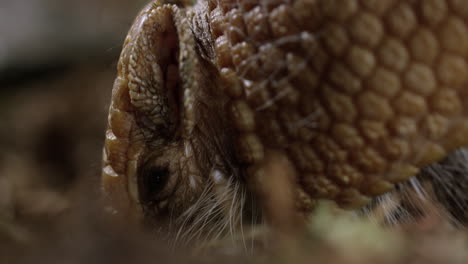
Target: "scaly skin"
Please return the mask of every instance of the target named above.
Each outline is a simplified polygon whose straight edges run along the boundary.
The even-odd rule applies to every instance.
[[[159,227],[168,225],[191,210],[208,210],[195,206],[202,197],[212,197],[221,204],[237,198],[236,193],[251,197],[253,183],[259,184],[269,176],[262,174],[266,158],[278,155],[292,167],[295,181],[298,211],[309,212],[317,199],[333,200],[343,207],[355,208],[367,204],[371,198],[392,190],[395,185],[417,174],[420,168],[440,160],[453,150],[468,143],[467,65],[468,51],[468,0],[220,0],[200,1],[194,5],[183,8],[159,2],[151,3],[140,13],[125,42],[113,91],[104,155],[103,186],[113,205],[119,212],[139,218],[143,215],[150,216]],[[197,216],[191,212],[192,222],[196,222]]]

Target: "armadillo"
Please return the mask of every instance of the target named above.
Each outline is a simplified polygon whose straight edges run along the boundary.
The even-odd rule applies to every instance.
[[[160,230],[184,232],[183,228],[195,230],[208,227],[220,232],[227,226],[218,223],[224,221],[239,221],[254,214],[255,188],[251,186],[269,180],[268,175],[262,175],[262,164],[273,155],[281,158],[291,171],[295,206],[298,212],[310,213],[318,200],[331,200],[345,208],[359,208],[369,203],[372,198],[393,190],[395,186],[415,176],[420,169],[444,158],[452,151],[468,144],[468,86],[468,0],[198,0],[191,4],[157,0],[145,7],[136,18],[125,40],[113,89],[105,141],[102,183],[103,189],[114,210],[132,219],[148,219]]]

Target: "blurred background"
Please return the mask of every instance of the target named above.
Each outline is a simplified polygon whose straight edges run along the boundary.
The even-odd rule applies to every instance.
[[[71,233],[78,233],[82,237],[88,236],[79,231],[79,225],[85,226],[90,236],[100,224],[86,216],[98,202],[101,154],[109,102],[119,54],[126,33],[138,11],[146,4],[147,0],[0,0],[0,218],[0,263],[16,263],[2,261],[6,256],[16,261],[18,256],[29,255],[22,253],[15,254],[11,249],[15,248],[22,252],[27,249],[37,249],[39,245],[50,248],[59,240],[51,237],[75,236]],[[76,221],[71,225],[62,223]]]

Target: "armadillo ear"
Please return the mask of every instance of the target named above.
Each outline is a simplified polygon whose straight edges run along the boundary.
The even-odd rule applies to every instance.
[[[124,51],[127,56],[123,55],[127,61],[121,64],[127,68],[121,69],[127,80],[131,103],[137,111],[142,122],[147,128],[161,132],[167,135],[174,135],[182,117],[181,107],[183,83],[180,72],[182,56],[181,46],[185,49],[187,44],[180,44],[182,39],[188,34],[192,34],[188,29],[186,21],[177,7],[173,5],[166,5],[158,6],[150,5],[147,9],[143,10],[130,32]]]

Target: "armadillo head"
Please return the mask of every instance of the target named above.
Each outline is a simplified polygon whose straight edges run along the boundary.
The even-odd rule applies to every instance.
[[[217,235],[235,225],[240,219],[226,219],[230,215],[238,215],[248,198],[240,164],[235,154],[234,145],[235,131],[224,115],[228,99],[219,88],[222,83],[216,68],[200,56],[196,46],[194,36],[185,17],[178,8],[172,5],[160,5],[151,3],[140,13],[125,41],[119,64],[118,75],[113,88],[104,153],[103,176],[103,188],[112,208],[129,220],[144,221],[155,227],[160,234],[177,233],[185,240],[190,235],[204,236],[204,232],[198,232],[201,226],[216,226],[211,235]],[[215,225],[220,221],[224,223],[230,221],[230,225]]]
[[[377,196],[393,189],[394,185],[416,175],[419,169],[443,158],[454,149],[468,144],[468,105],[463,98],[467,96],[468,16],[468,2],[460,1],[379,1],[319,1],[315,0],[241,1],[199,1],[195,6],[180,10],[177,6],[152,3],[141,12],[128,34],[120,59],[118,76],[114,85],[104,152],[103,188],[113,207],[121,213],[135,219],[149,219],[157,229],[197,237],[207,234],[216,235],[253,219],[255,188],[269,180],[267,161],[278,155],[287,169],[297,210],[308,213],[317,199],[333,200],[342,207],[359,208]]]

